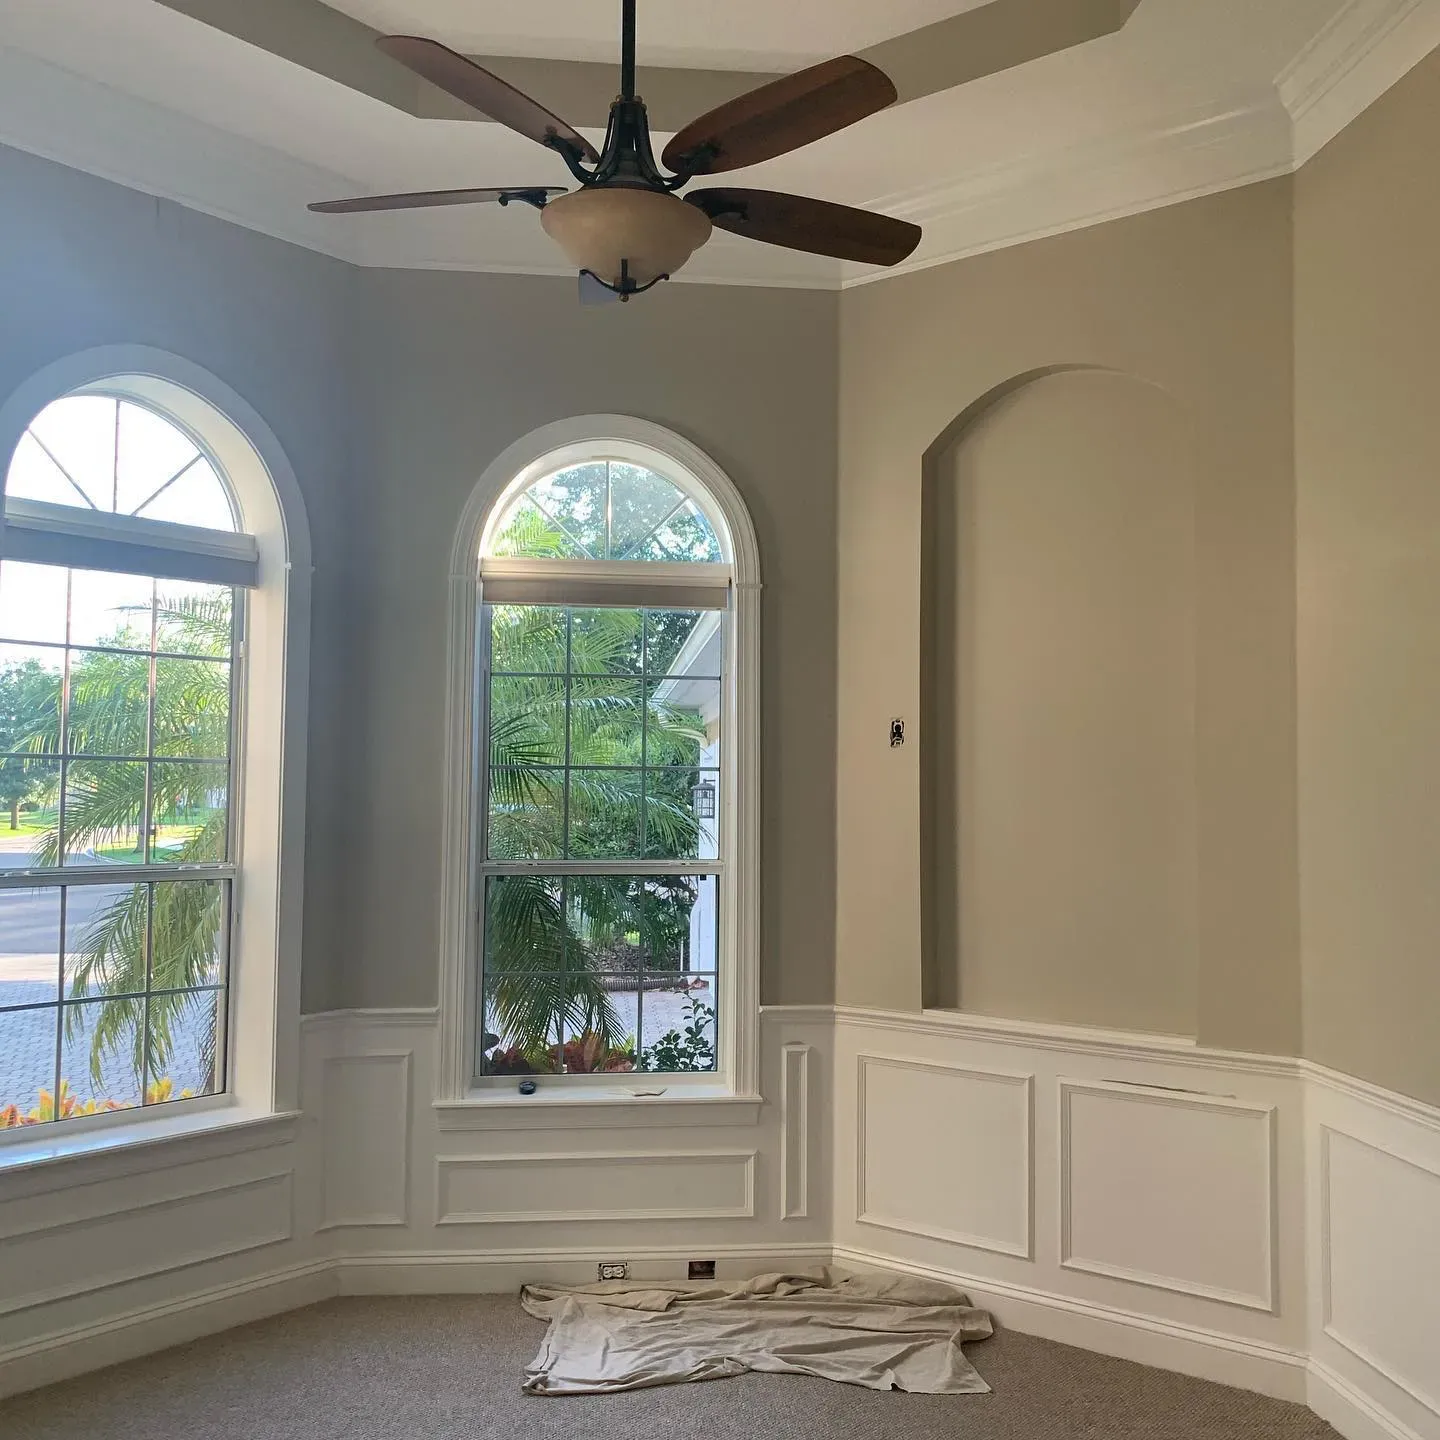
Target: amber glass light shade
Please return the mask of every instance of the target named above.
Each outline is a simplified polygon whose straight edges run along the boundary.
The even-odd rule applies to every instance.
[[[628,262],[628,275],[638,285],[645,285],[663,275],[674,275],[711,235],[711,221],[702,211],[671,194],[643,189],[612,187],[577,190],[552,200],[541,213],[544,229],[558,243],[576,270],[587,270],[613,285],[620,282],[622,261]]]

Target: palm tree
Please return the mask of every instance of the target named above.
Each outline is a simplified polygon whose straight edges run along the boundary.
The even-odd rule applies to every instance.
[[[150,638],[125,624],[103,641],[113,649],[71,653],[63,841],[67,861],[78,855],[140,862],[146,858],[147,794],[150,858],[185,864],[222,862],[227,858],[230,727],[230,666],[232,639],[232,592],[220,589],[157,602],[157,648],[174,656],[155,659],[145,652]],[[104,1058],[128,1042],[136,1076],[162,1077],[171,1062],[177,1028],[208,999],[195,988],[214,983],[224,908],[223,882],[177,879],[125,886],[67,946],[68,999],[109,998],[93,1031],[90,1061],[92,1080],[99,1085]],[[39,755],[60,753],[59,695],[27,737],[26,748]],[[62,835],[57,821],[39,837],[37,864],[53,868],[61,859]],[[214,1026],[202,1028],[202,1065],[211,1089],[216,1056]],[[77,1009],[67,1012],[67,1034],[80,1029]],[[152,760],[88,758],[150,755]]]

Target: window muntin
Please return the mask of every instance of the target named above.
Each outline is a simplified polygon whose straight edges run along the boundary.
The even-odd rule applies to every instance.
[[[718,1064],[719,889],[722,878],[724,611],[616,605],[612,606],[484,605],[482,705],[486,721],[482,863],[484,873],[480,1071],[487,1074],[714,1070]]]
[[[229,962],[236,852],[233,808],[243,592],[228,585],[0,560],[0,1129],[215,1094],[226,1086]],[[6,492],[108,514],[126,513],[234,531],[236,514],[222,481],[186,433],[139,405],[96,395],[76,395],[47,406],[26,435],[57,453],[73,498],[36,493],[35,469],[18,449]],[[94,401],[110,409],[108,454]],[[56,419],[78,418],[72,435]]]
[[[513,497],[499,518],[489,553],[501,557],[677,563],[719,563],[724,557],[715,528],[698,503],[671,480],[643,466],[619,460],[599,459],[568,466],[534,481]]]

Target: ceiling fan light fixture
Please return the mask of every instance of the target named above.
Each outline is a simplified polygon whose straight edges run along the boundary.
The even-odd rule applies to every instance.
[[[713,229],[709,217],[671,193],[626,186],[604,186],[577,190],[550,201],[541,213],[543,227],[578,271],[587,271],[609,284],[643,287],[665,276],[673,276],[708,239]]]

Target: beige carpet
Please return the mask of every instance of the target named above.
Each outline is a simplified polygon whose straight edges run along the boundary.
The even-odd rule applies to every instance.
[[[6,1440],[510,1440],[1226,1440],[1335,1440],[1335,1432],[1305,1409],[1010,1332],[966,1349],[994,1391],[989,1395],[926,1396],[876,1392],[803,1377],[757,1375],[608,1396],[544,1398],[522,1396],[519,1379],[545,1331],[508,1296],[339,1299],[206,1339],[141,1360],[0,1403],[0,1435]]]

